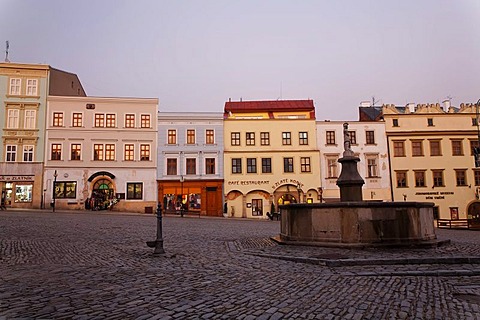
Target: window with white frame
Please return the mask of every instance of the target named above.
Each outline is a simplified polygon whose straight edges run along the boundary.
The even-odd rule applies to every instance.
[[[62,145],[57,143],[55,143],[51,145],[51,160],[61,160],[62,149]]]
[[[63,125],[63,113],[61,112],[54,112],[53,115],[53,121],[52,125],[55,127],[62,127]]]
[[[83,125],[83,114],[81,113],[73,113],[72,118],[72,126],[75,127],[82,127]]]
[[[175,158],[167,158],[167,175],[177,175],[177,159]]]
[[[125,144],[124,149],[124,160],[127,161],[134,161],[134,144]]]
[[[9,109],[7,115],[7,128],[9,128],[14,129],[19,127],[19,110],[17,109]]]
[[[215,158],[205,158],[205,164],[206,174],[215,174]]]
[[[94,117],[94,127],[104,127],[105,123],[105,115],[103,114],[96,113]]]
[[[195,129],[187,129],[187,144],[189,144],[191,145],[196,143],[195,133]]]
[[[94,144],[93,148],[94,150],[94,155],[93,160],[98,161],[102,161],[103,159],[103,154],[104,148],[103,144]]]
[[[23,161],[26,162],[33,162],[34,156],[34,146],[32,145],[24,145],[23,148]]]
[[[117,127],[116,126],[116,115],[114,114],[106,114],[106,127],[113,128]]]
[[[302,157],[300,158],[301,172],[311,172],[311,162],[310,157]]]
[[[15,162],[16,160],[17,150],[17,146],[15,145],[6,145],[6,156],[5,161],[8,162]]]
[[[81,160],[81,144],[71,144],[71,155],[70,160]]]
[[[186,174],[189,175],[195,175],[196,173],[196,159],[194,158],[187,158],[186,161]]]
[[[141,117],[141,128],[150,128],[150,115],[148,114],[142,114]]]
[[[366,155],[367,165],[367,177],[370,178],[377,177],[379,176],[378,171],[378,155]]]
[[[208,129],[206,131],[206,137],[205,135],[206,139],[206,144],[213,144],[215,143],[214,134],[214,130]]]
[[[338,160],[338,156],[330,156],[328,157],[327,158],[327,178],[337,178],[338,176],[338,164],[337,166]]]
[[[31,96],[36,96],[38,91],[37,88],[37,79],[27,79],[26,94],[26,95]]]
[[[135,114],[126,114],[125,117],[125,127],[128,128],[135,128]]]
[[[10,81],[10,89],[9,91],[10,95],[20,95],[21,93],[21,79],[19,78],[11,78]]]
[[[25,116],[24,125],[25,129],[35,129],[36,121],[36,110],[25,110]]]
[[[150,161],[150,145],[148,144],[141,144],[140,147],[140,161]]]
[[[115,144],[105,144],[105,160],[108,161],[114,161],[115,159]]]
[[[175,129],[171,129],[167,130],[167,142],[170,146],[171,145],[177,144],[177,133]]]

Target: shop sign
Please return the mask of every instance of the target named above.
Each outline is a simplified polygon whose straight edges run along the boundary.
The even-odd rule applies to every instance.
[[[228,185],[261,185],[267,184],[271,183],[267,180],[234,180],[232,181],[228,181]]]
[[[32,181],[34,180],[34,176],[32,175],[0,175],[0,181],[9,182],[15,182],[28,181]]]
[[[444,192],[416,192],[415,195],[418,196],[425,196],[426,201],[427,200],[440,199],[445,199],[445,196],[448,195],[454,195],[454,192],[446,191],[442,191]]]
[[[282,179],[276,182],[272,185],[272,189],[274,189],[274,190],[280,186],[286,184],[292,184],[296,186],[299,184],[301,189],[304,185],[300,182],[298,180],[292,179]]]

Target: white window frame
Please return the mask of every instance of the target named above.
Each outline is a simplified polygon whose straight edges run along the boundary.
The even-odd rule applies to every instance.
[[[33,162],[34,160],[34,145],[23,145],[23,162]],[[30,156],[28,160],[25,160],[26,155],[28,155]],[[30,149],[32,150],[27,150]]]
[[[378,178],[379,176],[379,158],[378,154],[366,154],[366,173],[367,178]],[[375,172],[369,172],[371,171],[370,168],[371,168],[370,161],[374,160],[372,161],[374,161]]]
[[[339,175],[338,160],[339,156],[337,155],[330,155],[326,156],[326,162],[325,160],[326,166],[326,178],[329,179],[337,179]],[[330,163],[334,164],[335,165],[330,165]]]
[[[17,145],[6,145],[5,161],[8,162],[16,162],[17,156]]]
[[[10,83],[9,94],[12,95],[21,95],[21,78],[10,78]]]
[[[123,161],[131,162],[135,161],[135,153],[136,147],[134,143],[124,143],[123,148]],[[126,146],[128,145],[132,145],[133,147],[133,158],[131,160],[126,158]]]
[[[26,82],[27,83],[26,88],[26,95],[29,96],[37,96],[38,94],[38,80],[36,79],[27,79]]]
[[[33,109],[27,110],[29,109],[25,110],[24,119],[24,128],[27,129],[35,129],[36,127],[36,110],[31,110]]]
[[[7,128],[10,129],[18,129],[19,127],[19,120],[20,110],[18,109],[8,109],[7,114]]]

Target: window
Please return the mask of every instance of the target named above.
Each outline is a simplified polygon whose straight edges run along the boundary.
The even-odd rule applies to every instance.
[[[375,132],[370,130],[367,130],[366,133],[366,144],[375,144]]]
[[[116,127],[116,115],[114,114],[107,114],[106,117],[106,127],[108,127],[112,128]]]
[[[246,135],[246,145],[249,146],[254,146],[255,144],[255,133],[253,132],[247,132]]]
[[[350,142],[352,145],[356,145],[357,144],[356,137],[356,131],[348,131],[349,136],[350,138]]]
[[[291,132],[282,132],[282,145],[291,145]]]
[[[127,200],[139,200],[143,199],[143,183],[127,183],[127,196],[126,194]]]
[[[142,114],[141,117],[141,128],[150,128],[151,126],[150,119],[150,115],[148,114]]]
[[[433,119],[431,118],[427,118],[427,125],[429,126],[433,126]]]
[[[475,186],[480,186],[480,170],[474,170],[474,178]]]
[[[433,178],[433,186],[436,187],[443,187],[444,185],[443,174],[443,170],[432,170]]]
[[[406,188],[407,186],[407,171],[397,171],[396,173],[397,187],[400,188]]]
[[[240,146],[240,132],[232,132],[231,135],[231,145],[234,146]]]
[[[206,158],[205,161],[205,171],[207,175],[210,174],[215,174],[215,158]]]
[[[327,157],[327,178],[336,178],[338,177],[337,168],[338,159],[336,158],[329,157],[328,159]]]
[[[214,134],[214,130],[208,129],[206,131],[206,139],[205,143],[211,145],[215,143]]]
[[[440,140],[430,140],[430,155],[433,156],[441,156]]]
[[[398,119],[392,119],[392,126],[394,127],[398,127],[399,125]]]
[[[335,137],[335,131],[326,131],[326,144],[329,145],[334,145],[336,144]]]
[[[412,146],[412,156],[423,156],[423,141],[419,140],[417,140],[411,142]]]
[[[72,126],[75,127],[82,127],[83,125],[83,114],[81,113],[73,113],[72,118]]]
[[[170,128],[167,132],[168,141],[167,139],[168,144],[172,145],[177,144],[176,131],[177,130],[171,129]]]
[[[124,147],[124,160],[127,161],[134,161],[134,144],[125,144]]]
[[[425,187],[425,172],[424,170],[420,171],[414,171],[415,183],[415,187]]]
[[[293,162],[293,158],[289,157],[283,159],[284,165],[284,173],[290,173],[294,172]]]
[[[150,145],[148,144],[141,144],[140,147],[140,161],[150,161]]]
[[[52,144],[51,147],[51,160],[61,160],[61,144]]]
[[[310,157],[302,157],[300,158],[301,172],[311,172]]]
[[[10,95],[20,95],[21,93],[21,79],[19,78],[11,78],[10,81]]]
[[[453,140],[451,141],[452,147],[452,155],[455,156],[463,156],[463,145],[462,140]]]
[[[470,140],[470,146],[471,154],[473,157],[474,153],[474,148],[478,148],[479,146],[478,140]]]
[[[14,162],[16,161],[17,147],[16,145],[7,145],[6,148],[6,162]]]
[[[104,127],[105,119],[105,115],[103,114],[95,114],[94,119],[94,127]]]
[[[177,159],[175,158],[167,158],[167,175],[177,175]]]
[[[195,130],[193,129],[188,129],[187,132],[187,144],[194,144],[196,143]]]
[[[62,127],[63,125],[63,113],[59,112],[54,112],[53,115],[53,126],[56,127]]]
[[[260,133],[261,145],[270,145],[269,134],[269,132],[262,132]]]
[[[367,164],[367,177],[370,178],[377,177],[379,176],[378,171],[378,155],[368,155],[366,156]]]
[[[466,175],[466,170],[464,169],[455,169],[456,179],[456,185],[459,186],[467,186]]]
[[[81,144],[71,144],[71,156],[70,160],[81,160]]]
[[[257,169],[256,158],[247,158],[247,173],[256,173],[257,171]]]
[[[232,174],[238,174],[242,173],[242,163],[241,158],[232,158]]]
[[[262,173],[272,173],[272,169],[271,158],[262,158]]]
[[[405,154],[404,141],[393,141],[393,149],[394,157],[405,157]]]
[[[135,128],[135,114],[125,114],[125,127],[128,128]]]
[[[252,199],[252,216],[262,216],[263,214],[263,203],[262,199]]]
[[[105,160],[108,161],[114,161],[115,159],[115,144],[105,144]]]
[[[26,95],[31,96],[36,96],[37,94],[37,79],[27,79]]]
[[[72,181],[68,182],[57,182],[59,181],[55,182],[55,198],[60,199],[75,199],[76,197],[76,189],[77,183]]]
[[[23,161],[26,162],[33,162],[34,156],[34,146],[32,145],[24,145],[23,148]]]
[[[24,185],[16,184],[15,189],[15,201],[16,203],[23,202],[32,202],[33,189],[33,185],[31,184]]]
[[[17,109],[10,109],[8,110],[7,121],[7,128],[9,128],[14,129],[19,128],[19,110]]]
[[[94,160],[97,161],[102,161],[103,159],[103,144],[94,144]]]
[[[299,132],[299,145],[308,145],[308,132]]]
[[[25,110],[25,114],[24,125],[25,129],[35,129],[36,123],[36,110]]]
[[[189,175],[195,175],[196,173],[196,159],[194,158],[187,158],[186,161],[186,174]]]

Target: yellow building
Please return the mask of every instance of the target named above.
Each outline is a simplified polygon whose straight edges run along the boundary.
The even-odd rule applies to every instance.
[[[435,203],[435,217],[443,219],[463,219],[475,217],[479,214],[480,204],[478,200],[480,189],[480,168],[475,168],[473,153],[473,148],[478,145],[477,118],[475,104],[461,104],[460,108],[451,107],[449,101],[445,101],[443,105],[437,104],[416,105],[410,104],[404,107],[398,107],[391,105],[384,106],[381,112],[385,122],[390,162],[392,186],[392,196],[394,201],[418,201]]]
[[[319,153],[316,141],[316,132],[315,109],[312,100],[278,100],[276,101],[250,101],[226,102],[224,112],[224,185],[226,214],[230,217],[257,218],[267,218],[267,213],[278,210],[278,205],[292,203],[308,203],[319,202],[320,177]]]

